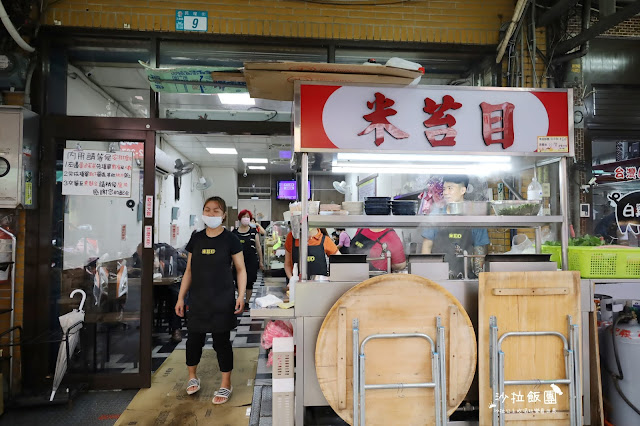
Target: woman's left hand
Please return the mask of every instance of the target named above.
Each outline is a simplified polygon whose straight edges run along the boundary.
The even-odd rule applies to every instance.
[[[237,298],[235,305],[235,309],[234,313],[236,314],[240,314],[243,313],[244,309],[244,297],[240,298],[241,297]]]

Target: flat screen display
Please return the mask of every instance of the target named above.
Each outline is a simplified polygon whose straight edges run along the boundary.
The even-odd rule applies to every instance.
[[[288,180],[286,181],[278,181],[277,194],[277,199],[284,200],[298,200],[297,180]],[[308,189],[309,199],[311,192],[310,181],[308,181]]]

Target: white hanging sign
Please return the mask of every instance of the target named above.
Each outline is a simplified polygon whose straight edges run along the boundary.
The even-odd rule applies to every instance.
[[[120,151],[111,153],[103,151],[64,149],[63,162],[62,195],[76,195],[131,198],[132,168],[133,153]]]
[[[299,152],[436,153],[493,154],[553,156],[573,156],[573,101],[571,89],[525,89],[447,86],[382,86],[332,83],[296,82],[296,94],[294,104],[294,134],[295,150]]]

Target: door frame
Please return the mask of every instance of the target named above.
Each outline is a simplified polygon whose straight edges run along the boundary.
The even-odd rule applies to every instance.
[[[51,236],[53,231],[51,218],[53,213],[56,178],[56,152],[58,141],[65,140],[108,141],[113,142],[128,141],[144,143],[144,160],[143,197],[150,195],[155,199],[155,130],[142,130],[133,126],[111,125],[112,120],[105,118],[100,119],[102,126],[95,126],[85,117],[48,117],[43,120],[42,126],[41,169],[39,199],[38,265],[36,289],[31,306],[38,315],[29,316],[35,320],[30,331],[36,335],[47,331],[50,326],[48,322],[50,270],[52,254]],[[142,260],[140,322],[140,345],[138,373],[118,374],[107,373],[89,374],[67,374],[67,380],[86,383],[92,389],[113,389],[146,388],[151,386],[151,368],[153,303],[152,299],[153,283],[152,279],[153,267],[153,249],[143,249]],[[38,354],[39,345],[33,345],[29,354],[25,354],[25,365],[36,366],[30,378],[34,383],[40,380],[48,373],[48,366]],[[154,226],[154,218],[144,217],[140,239],[144,241],[144,226]]]

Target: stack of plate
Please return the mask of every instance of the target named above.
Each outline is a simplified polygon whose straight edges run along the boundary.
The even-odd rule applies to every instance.
[[[391,202],[392,211],[393,215],[415,215],[418,207],[418,201],[414,200],[395,200]]]
[[[367,215],[389,215],[391,212],[391,206],[390,197],[366,197],[364,205],[365,213]]]
[[[362,215],[363,213],[363,202],[359,201],[344,201],[346,202],[342,202],[342,210],[346,210],[347,211],[349,215]]]

